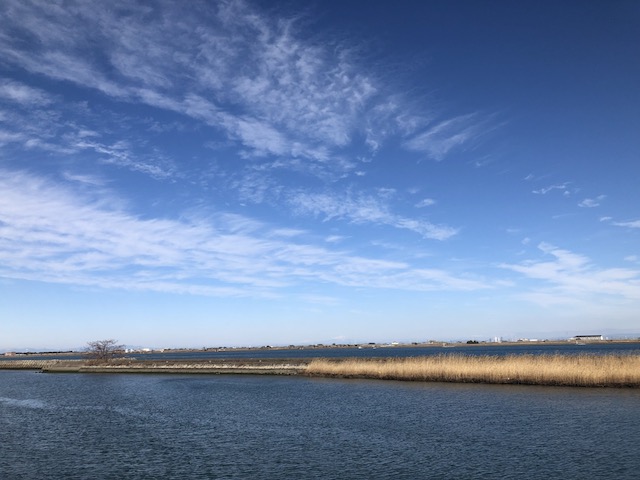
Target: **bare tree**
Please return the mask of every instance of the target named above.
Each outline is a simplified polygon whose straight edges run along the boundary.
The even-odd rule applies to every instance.
[[[118,345],[117,340],[111,339],[101,340],[88,342],[86,353],[87,357],[100,363],[107,363],[110,361],[119,353],[124,349],[123,345]]]

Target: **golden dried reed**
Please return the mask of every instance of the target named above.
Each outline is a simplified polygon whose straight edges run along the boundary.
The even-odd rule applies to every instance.
[[[497,356],[438,355],[421,357],[374,359],[349,358],[345,359],[313,359],[307,368],[306,373],[312,376],[333,376],[349,378],[360,378],[423,381],[462,382],[539,385],[640,387],[640,355],[517,355]]]

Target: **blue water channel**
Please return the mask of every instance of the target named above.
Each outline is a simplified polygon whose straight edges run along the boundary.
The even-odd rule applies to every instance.
[[[637,479],[640,471],[640,390],[525,386],[451,384],[238,375],[225,376],[94,374],[53,374],[0,370],[0,478],[8,480],[109,479],[450,479]]]
[[[330,358],[345,357],[403,357],[448,354],[481,355],[560,354],[640,354],[640,343],[596,343],[581,345],[569,342],[564,344],[544,343],[523,343],[517,344],[480,344],[476,345],[452,344],[444,346],[410,347],[372,347],[329,348],[253,349],[233,349],[198,351],[181,351],[141,353],[128,354],[124,357],[142,360],[198,360],[265,358],[263,359],[286,358],[311,358],[326,357]],[[42,360],[47,359],[83,359],[82,353],[68,355],[24,355],[4,357],[0,355],[0,361],[6,361],[22,359]]]

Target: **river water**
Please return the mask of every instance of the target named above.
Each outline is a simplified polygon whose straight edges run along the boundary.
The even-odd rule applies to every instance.
[[[640,390],[491,385],[475,385],[235,375],[224,376],[100,374],[42,374],[31,371],[0,371],[0,478],[4,480],[91,479],[546,479],[637,479],[640,474]]]
[[[374,347],[310,348],[295,348],[231,349],[200,351],[177,351],[128,354],[124,357],[142,360],[201,360],[262,358],[267,359],[281,358],[358,357],[403,357],[448,354],[481,355],[512,355],[531,354],[535,355],[574,354],[591,354],[595,355],[612,354],[633,354],[640,355],[640,342],[620,343],[589,343],[585,345],[578,345],[574,343],[522,343],[518,344],[483,344],[473,345],[451,344],[444,346],[411,347],[401,346]],[[40,355],[34,354],[4,357],[0,355],[0,361],[10,361],[18,359],[44,360],[49,359],[82,359],[83,355],[79,353],[59,355]]]

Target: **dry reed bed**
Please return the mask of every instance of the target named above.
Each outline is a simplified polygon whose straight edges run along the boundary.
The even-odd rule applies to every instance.
[[[334,376],[338,377],[422,381],[546,385],[601,387],[640,387],[640,355],[518,355],[496,356],[442,355],[420,357],[375,359],[315,359],[309,365],[305,373],[314,376]]]

